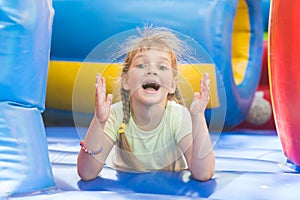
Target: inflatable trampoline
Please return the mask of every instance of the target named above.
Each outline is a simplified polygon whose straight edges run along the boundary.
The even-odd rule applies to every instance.
[[[184,2],[177,0],[168,1],[156,0],[150,2],[133,0],[126,1],[116,0],[109,1],[59,0],[42,0],[4,1],[0,0],[0,195],[0,199],[171,199],[299,199],[300,195],[299,154],[300,156],[298,127],[297,102],[299,82],[297,76],[299,61],[295,50],[300,44],[297,34],[299,27],[298,19],[300,5],[292,1],[275,0],[271,2],[269,32],[269,70],[272,102],[277,130],[231,130],[244,120],[249,110],[259,83],[262,59],[264,25],[268,1],[250,0],[230,0],[220,1],[192,0]],[[195,62],[182,63],[180,73],[183,79],[181,87],[186,91],[185,96],[196,90],[197,82],[204,72],[208,71],[212,80],[212,97],[205,115],[207,119],[216,157],[216,165],[215,174],[211,180],[204,182],[195,181],[188,170],[139,173],[122,172],[106,166],[95,180],[86,182],[81,180],[77,173],[76,159],[80,148],[79,143],[92,114],[93,94],[90,86],[94,78],[93,74],[99,71],[108,78],[111,92],[117,87],[114,81],[119,73],[114,62],[108,57],[94,58],[92,53],[96,46],[107,49],[107,42],[117,41],[115,38],[146,23],[158,26],[168,27],[195,45],[196,52],[203,51],[208,59],[199,59]],[[82,96],[86,100],[86,104],[81,104]]]

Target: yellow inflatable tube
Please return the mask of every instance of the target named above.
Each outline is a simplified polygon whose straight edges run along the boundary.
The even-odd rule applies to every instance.
[[[87,113],[94,113],[95,78],[97,73],[101,73],[106,78],[107,84],[107,93],[112,93],[114,96],[114,102],[119,101],[119,87],[120,89],[119,79],[121,71],[121,64],[115,63],[92,63],[57,61],[50,61],[49,66],[46,106],[55,109]],[[195,91],[199,91],[201,77],[204,72],[208,73],[211,80],[211,99],[208,106],[210,108],[219,107],[219,102],[216,83],[216,78],[215,65],[211,64],[179,64],[179,72],[178,85],[187,106],[189,106],[192,100],[193,94]]]

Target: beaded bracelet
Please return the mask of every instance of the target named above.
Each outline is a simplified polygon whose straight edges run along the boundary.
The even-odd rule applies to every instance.
[[[92,151],[87,149],[86,146],[85,146],[83,141],[80,141],[80,145],[83,152],[84,150],[84,152],[89,154],[92,155],[96,155],[102,152],[102,146],[100,149],[96,151]]]

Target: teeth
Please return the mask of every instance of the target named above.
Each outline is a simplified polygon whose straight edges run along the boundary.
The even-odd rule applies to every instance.
[[[151,82],[147,83],[145,83],[142,85],[143,89],[152,88],[157,91],[160,87],[161,86],[157,83]]]

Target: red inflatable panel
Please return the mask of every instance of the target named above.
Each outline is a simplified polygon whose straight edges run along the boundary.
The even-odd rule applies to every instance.
[[[273,103],[273,107],[277,131],[280,138],[284,154],[291,162],[299,166],[300,164],[300,105],[299,101],[300,97],[300,58],[299,54],[300,38],[300,1],[273,0],[271,6],[271,14],[269,36],[269,75],[270,79],[271,95]]]
[[[263,43],[263,53],[262,57],[263,57],[262,61],[262,65],[260,81],[259,85],[267,85],[269,86],[268,64],[268,40],[265,40]]]

